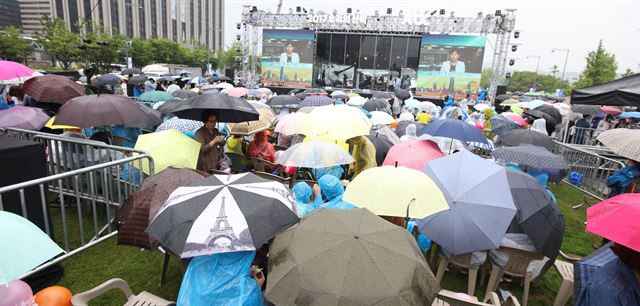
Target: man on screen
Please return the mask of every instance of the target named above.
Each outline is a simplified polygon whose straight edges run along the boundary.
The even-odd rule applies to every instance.
[[[464,62],[458,60],[461,54],[461,51],[457,49],[451,49],[449,52],[449,59],[451,60],[443,62],[441,66],[441,72],[447,72],[464,73],[465,71],[465,66]]]
[[[298,53],[293,52],[295,47],[291,44],[293,43],[288,43],[285,48],[286,52],[285,52],[280,55],[280,61],[281,65],[283,65],[287,63],[298,64],[299,64],[299,57]]]

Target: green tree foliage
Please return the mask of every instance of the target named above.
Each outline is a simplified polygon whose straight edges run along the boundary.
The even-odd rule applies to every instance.
[[[483,88],[487,88],[490,86],[491,76],[491,69],[483,69],[481,73],[480,87]]]
[[[155,62],[155,57],[154,59],[155,52],[151,49],[151,45],[149,40],[142,39],[136,38],[131,41],[131,46],[128,51],[130,57],[132,57],[133,64],[136,66],[143,67],[147,65],[151,64]]]
[[[3,28],[5,29],[0,33],[0,58],[15,60],[23,60],[27,54],[33,50],[33,46],[22,38],[21,30],[12,26]]]
[[[68,30],[63,20],[50,18],[46,15],[43,15],[40,20],[43,29],[35,34],[35,37],[38,42],[52,57],[54,66],[59,62],[64,70],[69,69],[74,62],[78,61],[81,57],[81,50],[77,47],[82,43],[79,35]]]
[[[623,77],[627,77],[635,74],[636,73],[631,70],[632,69],[627,68],[625,72],[620,76]]]
[[[513,92],[518,91],[524,92],[528,92],[531,87],[533,87],[534,78],[536,82],[536,87],[537,91],[553,92],[560,87],[560,79],[556,77],[548,75],[539,74],[536,76],[535,72],[527,71],[515,71],[512,75],[508,82],[508,90]],[[565,84],[565,95],[570,87]]]
[[[614,80],[616,77],[617,63],[614,54],[606,52],[601,39],[596,50],[589,52],[586,58],[586,67],[580,76],[574,87],[577,88],[582,88],[605,83]]]

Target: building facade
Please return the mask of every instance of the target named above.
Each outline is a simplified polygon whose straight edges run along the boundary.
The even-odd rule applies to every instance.
[[[77,24],[84,21],[101,24],[110,34],[121,34],[128,37],[147,38],[165,38],[178,42],[188,44],[196,40],[211,49],[224,47],[223,27],[224,23],[224,0],[21,0],[21,4],[23,20],[22,24],[26,34],[32,34],[34,29],[38,28],[39,24],[38,20],[43,13],[59,18],[64,19],[70,30],[77,32],[81,31]],[[31,22],[31,17],[36,13],[35,23]],[[28,23],[23,19],[25,15],[29,16]]]
[[[33,35],[37,30],[41,29],[40,19],[42,15],[51,15],[51,0],[20,0],[20,13],[23,33],[28,36]]]
[[[21,27],[20,6],[18,0],[2,0],[0,3],[0,19],[0,30],[8,26],[13,26],[19,28]]]

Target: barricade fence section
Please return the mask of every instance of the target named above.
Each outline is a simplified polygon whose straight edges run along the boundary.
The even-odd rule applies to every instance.
[[[574,127],[569,128],[569,133],[563,138],[564,142],[570,144],[585,145],[592,146],[596,144],[596,139],[599,133],[603,132],[594,128],[583,128],[572,126]]]

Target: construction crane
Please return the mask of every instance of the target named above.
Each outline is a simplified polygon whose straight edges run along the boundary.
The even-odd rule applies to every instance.
[[[277,12],[275,13],[279,14],[280,13],[283,2],[283,0],[279,0],[277,7]]]

